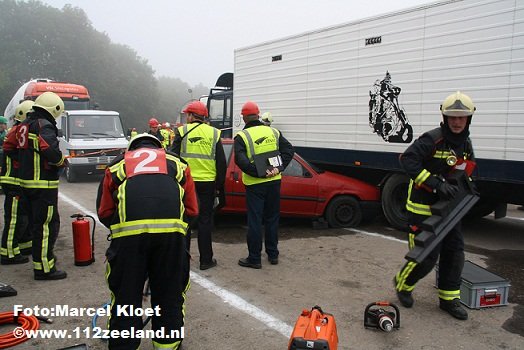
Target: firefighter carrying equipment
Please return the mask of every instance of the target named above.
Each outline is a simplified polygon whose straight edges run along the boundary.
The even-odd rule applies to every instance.
[[[16,329],[10,330],[4,334],[0,334],[0,349],[4,349],[18,345],[28,340],[28,338],[25,332],[31,330],[37,330],[40,324],[37,318],[33,315],[27,316],[24,314],[20,314],[16,317],[13,312],[4,312],[0,314],[0,325],[11,324],[17,325]]]

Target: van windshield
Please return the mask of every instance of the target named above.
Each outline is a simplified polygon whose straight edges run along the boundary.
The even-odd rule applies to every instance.
[[[78,115],[72,116],[70,115],[68,120],[69,138],[75,139],[84,138],[102,138],[107,137],[114,138],[125,137],[119,116],[109,115]]]
[[[88,110],[90,106],[90,104],[89,100],[84,99],[72,100],[66,100],[64,99],[65,110],[67,111],[74,110]]]

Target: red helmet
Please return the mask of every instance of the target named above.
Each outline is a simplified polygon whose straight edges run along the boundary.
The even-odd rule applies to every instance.
[[[192,101],[183,111],[183,113],[187,113],[187,114],[191,113],[195,115],[206,117],[208,117],[208,111],[206,107],[202,102],[198,101]]]
[[[158,127],[159,125],[159,123],[157,119],[155,118],[151,118],[149,121],[149,126],[152,127]]]
[[[243,116],[252,115],[259,115],[260,111],[258,106],[256,103],[249,101],[245,103],[242,108],[241,113]]]

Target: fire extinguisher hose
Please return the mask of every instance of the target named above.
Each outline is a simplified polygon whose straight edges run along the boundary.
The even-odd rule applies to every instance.
[[[28,340],[27,336],[25,332],[29,330],[37,330],[39,327],[39,323],[38,319],[34,316],[27,316],[22,314],[15,316],[13,312],[4,312],[0,314],[0,325],[9,324],[11,323],[17,325],[17,327],[9,332],[4,334],[0,334],[0,349],[5,349],[22,343]]]

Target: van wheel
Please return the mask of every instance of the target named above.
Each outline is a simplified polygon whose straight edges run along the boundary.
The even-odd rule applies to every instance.
[[[73,183],[77,181],[78,180],[78,176],[76,172],[69,166],[67,166],[65,170],[66,179],[69,183]]]
[[[354,198],[349,196],[338,196],[331,200],[327,207],[325,214],[325,217],[330,227],[334,228],[353,227],[358,226],[362,220],[363,214],[358,201]]]
[[[391,226],[402,231],[408,231],[407,212],[406,208],[407,192],[409,178],[405,175],[399,174],[395,174],[388,178],[382,190],[381,200],[382,202],[382,208],[385,216]]]

